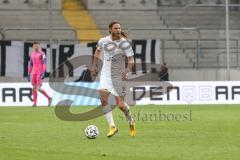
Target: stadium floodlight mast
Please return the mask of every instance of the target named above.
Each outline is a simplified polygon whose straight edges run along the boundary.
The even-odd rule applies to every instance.
[[[227,59],[227,74],[226,72],[227,76],[227,80],[230,80],[230,58],[229,43],[229,1],[227,0],[225,0],[225,4],[226,18],[226,43]]]
[[[53,32],[52,19],[52,0],[49,0],[48,3],[48,24],[49,36],[48,34],[49,38],[49,53],[51,58],[49,59],[52,59],[52,41],[53,37],[52,39]]]

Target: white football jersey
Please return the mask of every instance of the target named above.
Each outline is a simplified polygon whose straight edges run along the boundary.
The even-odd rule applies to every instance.
[[[122,76],[123,71],[124,73],[126,62],[126,57],[130,57],[134,55],[132,47],[129,41],[128,41],[124,38],[119,39],[121,40],[112,40],[110,35],[100,39],[98,43],[98,49],[100,50],[102,58],[103,58],[103,64],[100,77],[100,81],[103,80],[112,80],[112,77],[119,78],[123,77]]]

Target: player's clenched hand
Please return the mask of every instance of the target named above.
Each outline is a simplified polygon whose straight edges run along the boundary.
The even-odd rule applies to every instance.
[[[30,82],[31,78],[29,74],[28,76],[27,79],[28,77],[28,82]]]
[[[43,73],[45,72],[41,73],[41,79],[44,79],[45,77],[45,73]]]
[[[92,71],[91,69],[92,75],[94,77],[96,77],[98,73],[97,67],[92,67]]]
[[[122,73],[122,78],[124,81],[128,79],[128,71],[126,71]]]

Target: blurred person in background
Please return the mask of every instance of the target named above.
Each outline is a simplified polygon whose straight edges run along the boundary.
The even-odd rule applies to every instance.
[[[38,96],[37,91],[38,91],[44,95],[48,100],[48,106],[52,105],[51,104],[52,98],[47,94],[45,90],[41,88],[43,79],[45,78],[46,66],[46,57],[45,53],[41,50],[39,41],[38,43],[36,40],[33,44],[33,49],[35,50],[31,53],[28,65],[28,81],[31,82],[31,83],[33,87],[32,91],[33,99],[33,107],[36,107],[37,105],[37,98]]]
[[[167,67],[166,63],[163,63],[160,68],[159,76],[159,80],[162,81],[169,81],[168,67]]]
[[[79,81],[86,82],[92,82],[91,70],[89,69],[87,65],[84,65],[83,70],[80,77],[76,80],[73,82],[81,82]]]

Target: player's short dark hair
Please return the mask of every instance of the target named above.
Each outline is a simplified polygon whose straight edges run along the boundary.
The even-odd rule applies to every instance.
[[[33,45],[36,44],[40,44],[39,41],[35,41],[34,40]]]

